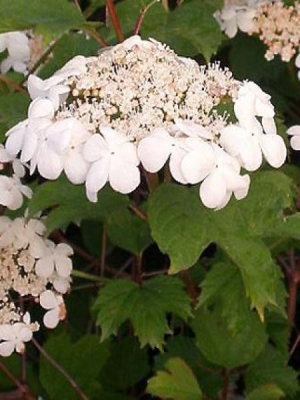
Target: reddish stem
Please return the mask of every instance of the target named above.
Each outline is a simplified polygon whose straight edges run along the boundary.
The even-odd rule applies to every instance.
[[[60,372],[69,383],[78,395],[80,399],[85,400],[89,400],[88,398],[77,384],[69,374],[43,349],[35,339],[31,339],[33,343],[45,359],[59,372]]]
[[[116,13],[114,4],[113,0],[106,0],[106,6],[112,23],[116,34],[116,36],[119,42],[123,42],[124,41],[124,37],[119,20]]]

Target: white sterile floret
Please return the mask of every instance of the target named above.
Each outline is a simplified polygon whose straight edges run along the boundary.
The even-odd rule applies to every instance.
[[[40,294],[40,304],[44,309],[48,310],[42,319],[44,323],[47,328],[52,329],[56,327],[60,320],[64,320],[66,313],[64,302],[62,296],[56,294],[50,290],[47,290]]]
[[[56,245],[52,242],[48,240],[46,243],[47,247],[45,253],[36,263],[35,270],[38,276],[45,278],[48,278],[52,276],[55,271],[59,277],[64,278],[69,278],[72,270],[72,262],[69,256],[73,255],[73,250],[68,244],[62,243]]]
[[[170,158],[169,164],[170,172],[174,179],[179,182],[184,184],[187,183],[180,169],[180,163],[186,152],[184,148],[184,139],[171,136],[164,128],[157,128],[154,132],[147,137],[141,140],[138,146],[138,155],[141,162],[146,171],[153,173],[157,172],[162,168],[169,158]]]
[[[19,322],[11,324],[4,324],[0,325],[0,356],[7,357],[11,355],[15,351],[19,353],[24,353],[25,347],[25,343],[31,340],[33,335],[33,330],[35,330],[35,324],[30,325],[30,317],[28,313],[25,313],[23,320],[25,322]]]
[[[87,161],[93,163],[87,175],[86,182],[87,196],[92,201],[97,201],[97,193],[108,181],[114,190],[125,194],[133,191],[140,184],[140,173],[138,168],[139,162],[137,154],[136,146],[131,142],[130,138],[108,127],[100,127],[101,134],[94,134],[86,143],[84,149],[84,156]]]
[[[300,125],[293,125],[295,126],[291,126],[287,131],[287,134],[291,136],[292,136],[291,139],[290,143],[292,148],[295,150],[300,150]]]
[[[75,184],[79,184],[84,182],[89,168],[90,163],[84,159],[82,152],[84,145],[91,136],[85,126],[76,119],[74,118],[69,118],[57,121],[48,127],[46,132],[48,143],[52,149],[60,159],[61,168],[65,171],[66,175],[71,182]]]
[[[44,80],[34,75],[30,75],[28,79],[28,89],[30,96],[33,100],[37,98],[48,98],[52,103],[55,110],[57,110],[62,103],[66,100],[70,91],[70,87],[64,83],[66,79],[70,78],[70,77],[84,73],[86,70],[86,63],[87,59],[82,56],[76,56],[71,60],[62,68],[56,72],[53,76],[49,78]]]
[[[187,181],[194,184],[202,181],[200,188],[200,197],[204,205],[210,208],[219,209],[224,207],[230,199],[232,194],[239,200],[246,197],[249,189],[250,179],[248,175],[240,176],[240,166],[237,160],[229,155],[221,148],[214,144],[209,145],[199,139],[190,139],[190,145],[192,149],[183,159],[181,165],[181,169]]]
[[[224,7],[221,11],[217,11],[214,16],[219,23],[221,28],[229,38],[233,38],[237,33],[239,29],[243,32],[248,32],[252,30],[253,24],[253,20],[256,13],[256,9],[246,6],[248,5],[229,5]]]
[[[0,204],[3,205],[12,210],[16,210],[22,206],[23,202],[23,195],[31,199],[32,194],[32,190],[27,186],[22,184],[18,176],[14,174],[11,178],[0,174]]]
[[[12,68],[15,72],[26,73],[27,69],[27,64],[30,58],[30,53],[29,40],[25,32],[9,32],[7,33],[0,34],[0,53],[7,49],[8,56],[1,64],[1,73],[4,74],[8,72]]]
[[[285,145],[283,140],[276,132],[276,128],[274,120],[274,109],[270,101],[270,96],[263,92],[257,85],[252,82],[246,82],[240,89],[234,108],[235,114],[238,120],[238,124],[231,124],[221,130],[220,143],[226,151],[233,156],[239,158],[242,166],[249,171],[253,171],[258,169],[262,163],[263,155],[271,166],[278,168],[284,163],[287,154]]]

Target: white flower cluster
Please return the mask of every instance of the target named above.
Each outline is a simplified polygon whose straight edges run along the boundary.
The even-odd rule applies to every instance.
[[[45,45],[41,36],[38,36],[29,31],[14,31],[0,34],[0,53],[7,51],[7,57],[0,63],[0,70],[2,74],[5,74],[12,69],[16,72],[21,73],[25,75],[28,71],[42,55],[45,49]]]
[[[31,340],[33,332],[39,329],[38,323],[30,323],[29,311],[24,314],[23,310],[26,300],[30,301],[31,299],[40,304],[42,308],[46,310],[43,320],[46,327],[53,328],[58,324],[59,320],[64,319],[66,313],[62,295],[69,290],[71,278],[72,263],[69,257],[73,253],[71,247],[65,244],[56,245],[50,240],[44,238],[45,226],[40,220],[21,218],[13,220],[5,216],[0,216],[0,257],[1,261],[0,278],[0,356],[9,356],[15,351],[22,353],[25,347],[24,343]]]
[[[294,5],[286,6],[282,0],[239,0],[226,4],[221,11],[217,11],[214,15],[226,35],[231,38],[235,36],[239,30],[247,33],[250,35],[257,35],[262,42],[268,47],[264,57],[268,60],[272,60],[277,55],[281,56],[282,61],[289,62],[296,54],[295,63],[296,67],[300,69],[300,4],[296,1]],[[297,77],[300,79],[300,72]]]
[[[35,76],[29,76],[28,89],[32,99],[28,112],[28,118],[14,127],[7,133],[6,150],[12,157],[19,155],[22,163],[29,166],[32,174],[36,169],[45,179],[56,179],[63,171],[73,184],[85,183],[87,196],[90,201],[97,201],[97,193],[108,182],[114,190],[126,194],[135,190],[141,182],[141,171],[155,173],[162,169],[169,159],[170,176],[182,184],[200,184],[200,197],[205,206],[216,209],[224,207],[233,194],[238,200],[244,198],[249,190],[250,176],[241,174],[241,168],[250,171],[258,169],[265,158],[270,165],[276,168],[285,163],[286,149],[282,138],[277,134],[274,119],[274,110],[268,95],[252,82],[240,82],[234,79],[229,69],[221,69],[218,63],[201,67],[193,60],[177,56],[174,52],[162,44],[153,40],[144,41],[135,35],[121,44],[103,51],[96,57],[76,56],[52,76],[44,81]],[[234,106],[234,115],[218,110],[228,104]]]

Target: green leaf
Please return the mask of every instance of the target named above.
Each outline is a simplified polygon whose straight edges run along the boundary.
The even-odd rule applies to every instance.
[[[107,230],[108,236],[113,243],[119,247],[124,249],[136,255],[138,255],[153,241],[151,237],[150,232],[149,226],[147,222],[143,221],[136,216],[132,214],[128,208],[120,208],[113,213],[109,214],[107,218]]]
[[[67,372],[89,398],[93,398],[95,389],[98,385],[98,375],[103,368],[108,358],[109,353],[107,344],[99,344],[99,340],[97,336],[90,335],[86,335],[76,342],[72,343],[68,335],[64,332],[57,336],[53,336],[48,340],[44,346],[44,350]],[[66,378],[44,358],[42,356],[40,364],[40,379],[43,386],[51,399],[60,399],[77,400],[78,396]]]
[[[9,128],[10,128],[22,120],[26,119],[28,107],[30,102],[29,96],[24,94],[18,93],[6,93],[5,95],[1,95],[0,98],[0,140],[1,144],[4,141],[5,135]]]
[[[109,283],[104,288],[100,290],[99,295],[95,303],[94,308],[97,313],[97,324],[102,328],[102,341],[111,335],[116,333],[121,324],[127,320],[131,321],[136,335],[139,339],[142,347],[149,343],[151,347],[156,347],[161,348],[164,342],[164,335],[171,332],[166,317],[166,313],[173,313],[185,320],[190,316],[190,300],[183,287],[183,283],[179,279],[164,276],[160,276],[151,279],[145,282],[141,286],[134,282],[123,280],[116,280]]]
[[[117,193],[107,186],[99,193],[98,199],[98,203],[91,203],[86,197],[85,190],[82,185],[75,185],[71,183],[64,177],[60,177],[58,180],[42,184],[36,189],[29,204],[29,211],[31,216],[39,212],[51,208],[46,221],[47,231],[50,232],[56,229],[66,226],[71,222],[79,223],[83,219],[93,219],[103,221],[108,216],[120,208],[126,208],[130,202],[126,196]]]
[[[246,400],[279,400],[283,398],[285,396],[283,391],[277,386],[272,384],[268,384],[270,385],[265,385],[258,388],[257,388],[249,394],[246,398]]]
[[[258,387],[262,385],[271,384],[277,385],[281,389],[282,389],[287,396],[292,396],[296,393],[298,389],[297,374],[291,367],[287,366],[287,358],[280,351],[269,345],[265,350],[249,367],[246,374],[246,389],[250,392]]]
[[[156,396],[160,398],[176,400],[202,400],[202,392],[193,373],[187,364],[181,358],[172,358],[166,363],[165,367],[166,371],[158,371],[156,376],[152,378],[148,381],[147,392],[154,396]]]
[[[179,335],[171,338],[168,341],[164,353],[160,353],[155,359],[155,371],[162,369],[168,360],[175,357],[180,358],[189,366],[197,379],[204,393],[211,398],[217,398],[219,391],[223,388],[223,383],[221,375],[215,365],[206,360],[196,345],[195,339]],[[215,373],[210,372],[215,370]]]
[[[249,310],[247,316],[247,322],[238,330],[232,331],[228,326],[227,322],[216,308],[211,311],[201,308],[199,308],[193,321],[192,326],[195,333],[197,346],[203,354],[209,361],[226,368],[235,368],[251,362],[263,351],[268,339],[264,327],[259,320],[257,315]]]
[[[5,0],[0,0],[0,15],[1,23],[0,32],[23,30],[34,28],[49,39],[57,37],[71,29],[79,28],[85,21],[83,15],[77,10],[75,6],[66,0],[49,0],[45,1],[35,0],[14,0],[9,2]]]
[[[229,329],[233,331],[239,330],[247,321],[250,305],[248,300],[245,295],[245,288],[241,276],[238,269],[229,263],[222,262],[214,264],[200,285],[201,289],[201,293],[197,307],[212,306],[218,307],[223,318],[227,321]]]
[[[283,210],[291,204],[292,200],[293,189],[291,180],[281,172],[258,172],[253,178],[249,195],[245,200],[237,201],[233,199],[224,209],[218,211],[208,210],[200,202],[198,188],[189,188],[172,184],[161,185],[150,197],[148,210],[149,222],[152,236],[159,246],[162,252],[167,253],[171,260],[170,273],[175,273],[181,270],[186,269],[195,264],[201,254],[210,243],[216,243],[238,267],[242,276],[247,296],[250,298],[251,306],[256,308],[263,319],[264,308],[268,305],[279,305],[278,298],[282,290],[280,273],[272,258],[270,251],[263,241],[262,237],[272,235],[274,227],[284,219]]]
[[[100,376],[100,380],[104,387],[121,390],[125,390],[132,388],[149,374],[150,370],[148,359],[147,349],[141,349],[137,340],[132,337],[128,337],[118,342],[111,345],[111,354]]]

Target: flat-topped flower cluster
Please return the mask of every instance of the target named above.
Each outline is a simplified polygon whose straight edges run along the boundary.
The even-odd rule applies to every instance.
[[[240,0],[226,4],[222,10],[215,13],[215,16],[226,35],[231,38],[235,36],[238,30],[248,33],[250,35],[257,35],[260,39],[268,47],[265,56],[267,60],[271,60],[277,55],[281,56],[282,61],[288,62],[296,55],[295,63],[298,68],[300,67],[300,57],[299,53],[300,43],[300,5],[297,1],[292,5],[286,6],[282,0]]]
[[[59,320],[64,319],[66,313],[64,303],[63,296],[69,289],[71,280],[70,276],[72,268],[72,263],[69,257],[73,252],[70,246],[62,243],[57,245],[50,240],[44,238],[45,226],[41,220],[35,219],[19,218],[12,220],[5,216],[0,216],[0,242],[1,258],[0,281],[0,356],[10,356],[14,350],[22,353],[24,349],[24,343],[31,340],[33,332],[39,330],[39,323],[30,323],[30,313],[22,311],[26,301],[39,303],[42,308],[46,310],[43,320],[46,327],[53,328],[58,324]]]
[[[30,174],[37,170],[45,179],[57,179],[63,171],[73,184],[85,183],[87,196],[90,201],[97,201],[97,194],[108,181],[114,190],[126,194],[135,190],[139,186],[142,172],[155,173],[162,169],[167,162],[173,179],[182,184],[200,184],[200,198],[206,207],[218,209],[224,207],[233,194],[238,200],[244,198],[249,190],[250,177],[240,170],[255,171],[260,167],[264,157],[270,165],[276,168],[285,163],[286,149],[282,138],[277,134],[274,119],[274,109],[267,94],[251,81],[240,82],[234,79],[229,69],[222,69],[218,63],[200,67],[194,60],[178,56],[166,46],[153,40],[142,40],[136,35],[122,43],[104,50],[96,57],[76,56],[52,76],[44,81],[33,75],[28,78],[28,89],[32,100],[28,112],[28,118],[11,129],[7,134],[5,149],[11,158],[18,156],[21,162],[30,168]],[[231,115],[223,108],[233,108]]]

